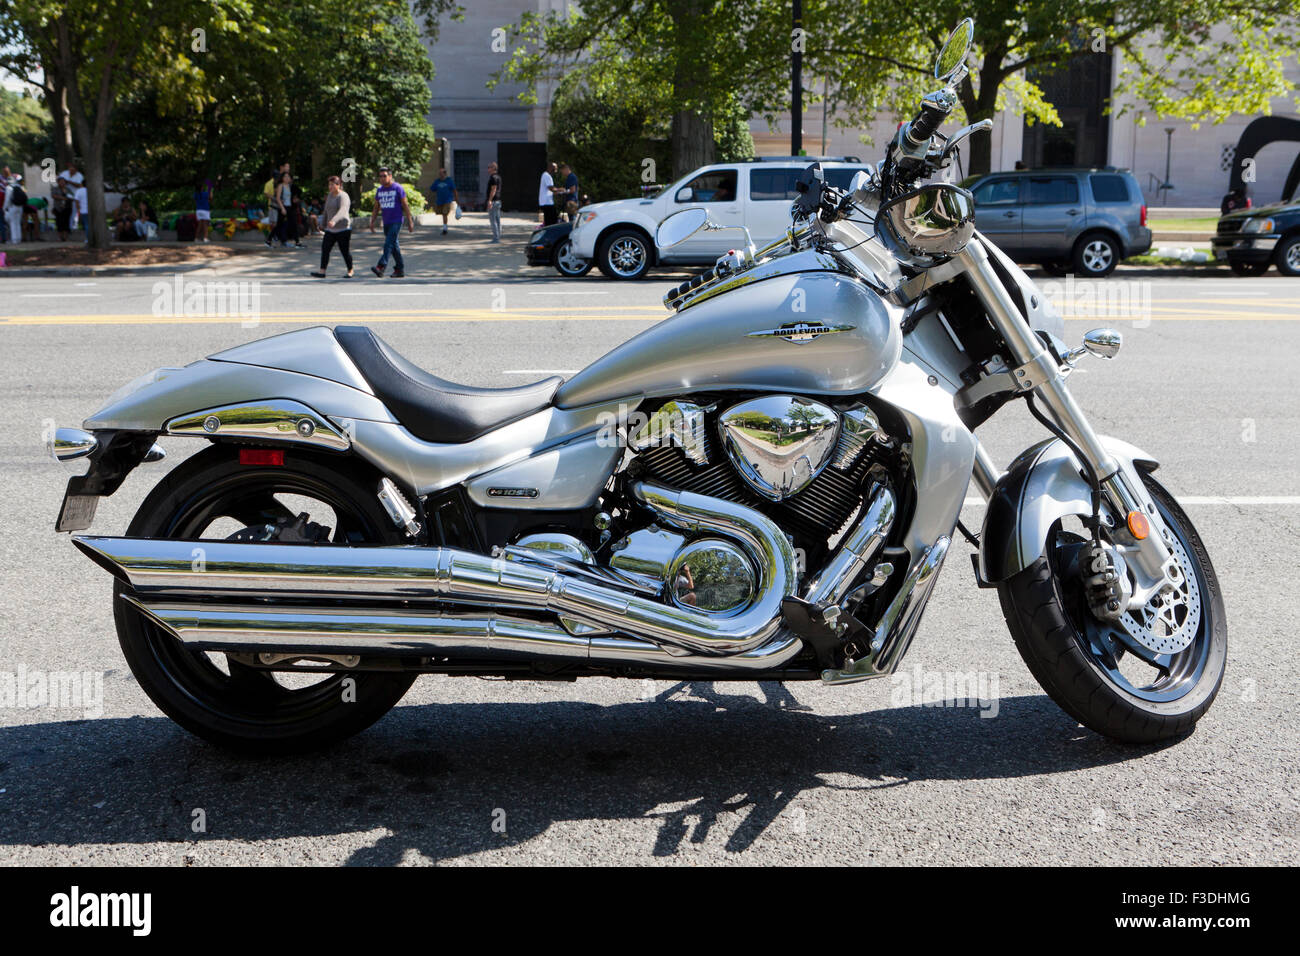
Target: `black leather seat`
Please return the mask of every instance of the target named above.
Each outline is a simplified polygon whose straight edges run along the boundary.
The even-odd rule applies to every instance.
[[[549,406],[562,378],[557,376],[529,385],[505,388],[484,388],[458,384],[441,379],[413,365],[365,326],[337,326],[335,337],[378,397],[410,432],[425,441],[445,443],[467,442],[496,428]]]

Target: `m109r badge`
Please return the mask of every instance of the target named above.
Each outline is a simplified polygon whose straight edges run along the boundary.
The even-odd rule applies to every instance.
[[[821,335],[851,331],[857,327],[850,325],[835,325],[813,322],[801,321],[786,324],[776,328],[754,331],[746,334],[750,337],[779,337],[791,342],[800,343],[811,341]]]
[[[487,492],[490,497],[521,498],[535,498],[539,496],[539,490],[535,488],[490,487]]]

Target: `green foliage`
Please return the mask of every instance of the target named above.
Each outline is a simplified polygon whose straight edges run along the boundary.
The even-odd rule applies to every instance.
[[[643,95],[665,121],[675,116],[701,120],[674,125],[670,131],[674,166],[711,159],[714,143],[706,136],[709,125],[727,127],[721,141],[730,152],[747,149],[731,117],[774,112],[787,101],[790,42],[790,14],[787,0],[750,0],[740,4],[716,0],[584,0],[580,7],[568,6],[564,12],[526,13],[510,29],[511,55],[493,81],[520,84],[519,99],[534,102],[536,86],[544,80],[563,81],[572,89],[582,88],[602,99],[612,94],[621,104]],[[673,177],[690,170],[673,168]]]
[[[580,76],[563,81],[553,95],[547,153],[555,162],[569,162],[579,174],[582,191],[595,202],[639,196],[645,186],[664,185],[691,170],[673,170],[669,144],[670,91],[663,85],[627,83],[606,73],[599,77],[596,90],[584,85]],[[753,158],[754,144],[748,128],[747,113],[732,101],[713,125],[716,160],[734,162]]]
[[[965,0],[938,0],[912,8],[909,17],[888,16],[880,3],[857,0],[815,0],[809,19],[816,67],[828,78],[844,108],[840,122],[861,123],[875,116],[911,117],[918,95],[935,84],[930,72],[934,56],[951,28],[964,16],[973,16],[976,28],[970,75],[959,89],[964,122],[993,116],[1010,107],[1033,121],[1059,125],[1060,119],[1032,78],[1081,58],[1108,53],[1121,56],[1124,65],[1107,108],[1119,115],[1129,112],[1217,124],[1234,113],[1257,114],[1268,111],[1270,98],[1295,92],[1283,74],[1284,59],[1294,55],[1300,0],[983,0],[976,6]],[[987,171],[989,137],[977,135],[972,142],[971,171]]]
[[[24,162],[35,162],[42,154],[41,149],[48,135],[49,116],[40,104],[30,96],[0,87],[0,166],[7,165],[19,170]]]
[[[427,209],[427,201],[424,195],[414,183],[413,178],[411,182],[403,182],[402,178],[398,176],[398,181],[404,186],[409,206],[413,216],[417,216]],[[359,200],[354,207],[358,212],[368,214],[372,212],[378,183],[370,183],[367,189],[362,192]]]

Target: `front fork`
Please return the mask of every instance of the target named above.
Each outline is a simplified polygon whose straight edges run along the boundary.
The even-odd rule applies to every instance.
[[[958,256],[982,305],[1006,344],[1014,362],[1014,372],[1024,391],[1036,394],[1067,437],[1083,455],[1099,482],[1103,505],[1101,519],[1108,529],[1108,536],[1123,555],[1134,576],[1132,595],[1128,598],[1128,610],[1143,608],[1162,589],[1174,586],[1177,560],[1165,541],[1168,532],[1151,496],[1134,470],[1109,454],[1069,391],[1058,360],[1029,325],[995,271],[980,240],[972,240]],[[977,451],[973,478],[987,501],[997,480],[997,468],[982,447]]]

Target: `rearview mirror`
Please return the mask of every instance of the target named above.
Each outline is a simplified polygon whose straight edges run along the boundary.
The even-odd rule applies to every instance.
[[[964,63],[973,40],[974,25],[972,18],[965,18],[955,27],[936,58],[934,71],[936,78],[945,81],[952,77]]]
[[[709,223],[708,213],[704,209],[696,207],[673,214],[661,222],[656,233],[656,243],[662,249],[670,248],[682,242],[706,227]]]

